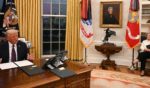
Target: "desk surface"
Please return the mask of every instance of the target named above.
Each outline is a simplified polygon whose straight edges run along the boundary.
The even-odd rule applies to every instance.
[[[17,88],[15,87],[20,88],[25,88],[36,87],[47,84],[51,84],[57,81],[61,80],[61,78],[55,75],[48,70],[47,69],[44,73],[32,76],[29,76],[23,72],[23,71],[18,68],[13,68],[15,69],[4,70],[0,70],[0,88],[10,88],[14,87]],[[80,63],[71,62],[67,62],[67,64],[68,68],[69,68],[76,72],[77,74],[78,75],[86,72],[90,72],[91,70],[91,68],[85,65],[79,64]]]

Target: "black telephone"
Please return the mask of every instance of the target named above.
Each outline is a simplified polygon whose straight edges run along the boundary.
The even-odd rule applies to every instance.
[[[61,67],[63,67],[67,64],[63,63],[68,59],[66,57],[67,51],[62,51],[59,53],[57,53],[55,57],[49,58],[49,59],[43,66],[44,69],[49,68],[49,69],[53,69]]]

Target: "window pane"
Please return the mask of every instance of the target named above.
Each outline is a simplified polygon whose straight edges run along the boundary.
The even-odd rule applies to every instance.
[[[43,54],[50,54],[50,43],[43,43]]]
[[[43,17],[43,29],[50,29],[50,25],[51,21],[50,23],[51,17]]]
[[[0,13],[2,11],[3,1],[4,0],[0,0]]]
[[[65,50],[65,43],[60,43],[60,51]]]
[[[66,0],[60,0],[61,5],[62,4],[66,4]]]
[[[52,43],[52,54],[55,54],[59,52],[59,43]]]
[[[53,4],[52,7],[52,14],[54,15],[58,15],[59,13],[59,4]]]
[[[59,29],[59,17],[52,17],[52,28],[55,29]]]
[[[50,3],[52,1],[50,0],[43,0],[43,3]]]
[[[52,42],[59,42],[59,30],[52,30]]]
[[[50,30],[43,30],[43,42],[47,42],[50,41]]]
[[[43,14],[51,14],[51,4],[49,3],[44,3],[43,6]]]
[[[60,14],[62,15],[66,15],[66,4],[60,4]]]
[[[52,3],[55,4],[59,4],[59,0],[52,0]],[[60,1],[61,1],[62,0],[60,0]]]
[[[66,31],[64,30],[60,30],[60,41],[65,41],[65,37]]]
[[[60,20],[60,29],[66,29],[66,17],[61,17]]]

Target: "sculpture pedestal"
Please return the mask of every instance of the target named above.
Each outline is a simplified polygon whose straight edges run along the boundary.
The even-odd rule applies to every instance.
[[[113,67],[115,70],[117,65],[116,66],[115,61],[111,60],[110,59],[110,55],[112,55],[121,51],[122,49],[122,47],[121,46],[117,46],[113,43],[104,43],[101,45],[96,45],[95,48],[96,50],[104,54],[107,58],[106,60],[103,60],[100,66],[104,69],[107,69],[109,67]]]
[[[101,68],[102,66],[102,69],[108,69],[108,67],[112,67],[112,68],[116,69],[116,65],[117,66],[114,60],[103,60],[100,65]]]

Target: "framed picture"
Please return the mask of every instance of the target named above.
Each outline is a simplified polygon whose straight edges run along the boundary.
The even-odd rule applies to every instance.
[[[100,4],[100,27],[107,28],[117,28],[122,27],[122,1],[102,1]]]

